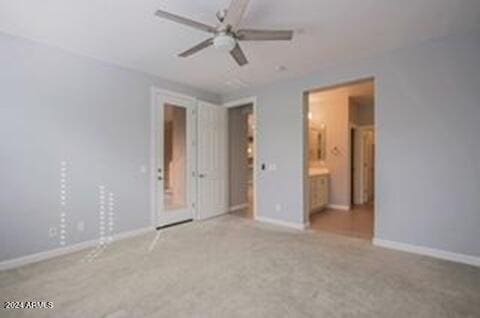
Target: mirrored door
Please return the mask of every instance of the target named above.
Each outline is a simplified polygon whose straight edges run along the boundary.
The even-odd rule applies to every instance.
[[[156,113],[156,167],[157,211],[158,227],[193,219],[194,213],[194,193],[193,174],[195,170],[194,163],[195,152],[193,148],[194,129],[194,113],[195,101],[187,98],[157,94]]]

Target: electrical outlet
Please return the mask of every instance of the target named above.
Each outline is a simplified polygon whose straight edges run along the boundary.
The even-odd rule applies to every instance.
[[[140,173],[145,174],[147,173],[147,167],[145,165],[141,165],[140,168]]]
[[[275,210],[278,212],[281,211],[281,207],[282,208],[280,204],[277,203],[275,206]]]
[[[275,163],[273,163],[269,165],[269,170],[272,171],[276,171],[277,169],[277,167]]]
[[[57,231],[56,227],[51,227],[48,232],[49,233],[49,237],[53,238],[54,237],[57,235]]]
[[[76,226],[78,231],[81,232],[83,232],[85,228],[85,224],[84,221],[79,221],[78,223],[77,221],[77,226]]]

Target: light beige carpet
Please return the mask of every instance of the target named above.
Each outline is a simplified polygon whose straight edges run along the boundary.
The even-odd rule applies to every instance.
[[[156,242],[154,233],[115,243],[89,262],[86,256],[91,255],[89,250],[17,269],[0,272],[0,297],[2,301],[19,300],[52,301],[55,308],[39,310],[0,310],[0,317],[183,317],[434,317],[480,317],[480,269],[474,267],[373,247],[366,241],[310,231],[290,231],[233,216],[226,216],[203,222],[196,222],[161,231]]]

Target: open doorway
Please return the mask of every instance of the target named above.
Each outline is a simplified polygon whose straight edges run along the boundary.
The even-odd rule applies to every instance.
[[[375,164],[375,143],[376,137],[374,113],[375,109],[375,93],[374,80],[370,79],[308,92],[308,152],[309,219],[311,228],[318,230],[367,239],[372,239],[374,230]]]
[[[229,201],[230,211],[236,215],[248,218],[254,218],[254,177],[255,155],[255,126],[254,107],[252,103],[228,108],[229,150]]]

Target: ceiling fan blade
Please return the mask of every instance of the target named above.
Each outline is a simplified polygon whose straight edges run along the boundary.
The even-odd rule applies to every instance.
[[[238,43],[237,43],[233,50],[230,53],[231,55],[235,60],[239,66],[242,66],[248,63],[248,61],[243,51],[239,45]]]
[[[228,26],[230,26],[231,29],[236,30],[236,29],[239,25],[244,15],[249,2],[249,0],[232,0],[232,1],[228,9],[225,17],[223,21],[223,25]]]
[[[187,57],[192,55],[203,49],[204,49],[212,45],[213,43],[213,38],[210,38],[206,40],[183,52],[178,55],[181,57]]]
[[[293,36],[293,31],[289,30],[266,30],[246,29],[236,31],[236,35],[239,41],[287,41],[292,40]]]
[[[199,22],[186,18],[161,10],[157,10],[155,13],[156,16],[178,23],[200,30],[211,33],[216,33],[216,28],[205,24],[200,22]]]
[[[293,31],[289,30],[264,30],[248,29],[244,29],[236,32],[238,40],[243,41],[289,41],[293,39]]]

